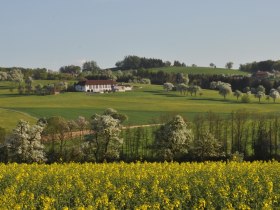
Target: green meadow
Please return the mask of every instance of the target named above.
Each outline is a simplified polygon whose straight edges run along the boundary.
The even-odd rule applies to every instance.
[[[162,71],[172,73],[177,73],[196,74],[205,74],[212,75],[217,74],[217,75],[221,74],[228,75],[248,75],[248,73],[243,71],[230,69],[220,68],[202,67],[175,67],[171,66],[173,67],[169,67],[157,68],[149,69],[149,71],[153,71],[154,72],[162,70]]]
[[[79,92],[73,92],[63,93],[56,95],[43,96],[27,95],[18,95],[15,89],[12,93],[9,89],[11,84],[8,82],[0,82],[0,126],[10,130],[14,127],[19,119],[24,119],[33,122],[37,121],[35,118],[55,116],[57,115],[62,116],[68,119],[75,119],[79,116],[84,116],[88,118],[95,113],[101,113],[107,108],[113,108],[124,114],[128,115],[129,119],[125,124],[136,125],[155,123],[169,116],[177,114],[181,114],[188,119],[192,119],[194,115],[210,111],[225,115],[235,110],[244,109],[254,112],[279,112],[280,104],[280,100],[275,103],[271,100],[267,101],[263,98],[260,105],[257,99],[251,96],[251,103],[247,104],[241,103],[233,96],[228,96],[225,101],[215,90],[202,90],[202,95],[192,96],[184,96],[177,92],[167,92],[163,90],[162,86],[156,85],[136,85],[134,90],[130,92],[118,93],[90,94]],[[40,81],[36,81],[38,84]]]

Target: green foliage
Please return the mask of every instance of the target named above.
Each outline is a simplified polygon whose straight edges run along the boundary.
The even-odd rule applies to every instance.
[[[204,160],[208,158],[218,158],[222,156],[222,146],[221,142],[214,137],[209,131],[200,131],[203,133],[199,136],[200,138],[194,141],[194,147],[192,152],[193,152],[195,156],[199,158],[200,160]]]
[[[250,103],[251,102],[250,95],[251,94],[245,94],[241,96],[241,102],[244,103]]]

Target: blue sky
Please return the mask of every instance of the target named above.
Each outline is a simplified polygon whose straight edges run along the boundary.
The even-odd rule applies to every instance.
[[[158,58],[171,61],[178,60],[188,65],[195,64],[202,66],[207,66],[212,62],[223,68],[226,62],[233,61],[235,69],[242,63],[269,59],[276,60],[280,59],[280,30],[279,26],[280,16],[279,10],[280,4],[279,0],[185,0],[49,0],[45,1],[35,0],[2,0],[0,6],[0,66],[9,67],[13,66],[32,67],[44,67],[55,70],[64,65],[80,65],[85,61],[94,60],[103,68],[113,67],[116,61],[121,60],[127,55],[134,55]]]

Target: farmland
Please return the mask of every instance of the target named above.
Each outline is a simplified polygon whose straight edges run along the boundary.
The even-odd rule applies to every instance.
[[[38,165],[16,164],[0,165],[1,194],[0,198],[1,208],[6,209],[273,209],[280,206],[280,187],[279,176],[280,164],[276,162],[265,162],[242,163],[234,162],[176,163],[168,163],[127,163],[81,164],[72,163],[68,164]]]
[[[238,102],[234,96],[228,96],[225,101],[215,90],[202,90],[202,95],[192,96],[184,96],[177,92],[172,91],[168,92],[163,91],[162,86],[156,85],[136,85],[134,91],[122,93],[96,94],[91,95],[84,93],[77,92],[73,93],[70,92],[57,95],[42,96],[28,95],[18,95],[16,90],[13,92],[8,91],[12,83],[6,82],[0,82],[0,99],[1,117],[0,126],[10,130],[15,126],[17,121],[21,118],[34,122],[34,118],[47,117],[58,115],[65,117],[67,119],[74,119],[81,115],[88,118],[95,113],[101,113],[107,108],[113,108],[124,114],[128,115],[129,119],[126,123],[132,125],[149,124],[154,122],[167,115],[181,114],[190,119],[196,114],[210,111],[225,115],[235,110],[244,109],[255,112],[279,112],[279,101],[276,100],[276,103],[263,99],[258,104],[258,100],[251,95],[251,103],[247,104]],[[41,83],[47,81],[36,81],[36,83]]]

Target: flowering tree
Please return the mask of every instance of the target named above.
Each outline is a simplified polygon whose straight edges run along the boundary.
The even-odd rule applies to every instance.
[[[163,157],[166,160],[172,160],[175,158],[188,153],[191,144],[193,140],[193,133],[184,120],[180,115],[177,115],[169,122],[164,125],[161,126],[156,132],[156,134],[154,146],[156,150],[159,157]]]
[[[93,129],[93,134],[87,136],[86,141],[87,142],[83,145],[83,149],[86,154],[90,156],[93,155],[93,159],[97,162],[102,162],[106,160],[113,160],[119,158],[120,150],[122,143],[123,145],[123,140],[120,136],[121,129],[120,128],[120,120],[116,119],[109,115],[100,115],[96,114],[92,116],[91,127],[92,131]]]
[[[273,89],[271,89],[270,93],[270,97],[273,98],[274,104],[276,100],[276,99],[280,97],[279,92],[277,90]]]
[[[33,162],[42,162],[46,161],[44,150],[44,146],[41,142],[41,134],[43,130],[43,128],[42,124],[34,125],[32,126],[27,122],[23,120],[20,120],[17,126],[13,131],[11,135],[7,137],[6,142],[6,146],[7,144],[9,158],[11,161],[20,162],[30,163]]]
[[[173,89],[174,85],[171,83],[164,83],[163,86],[164,90],[168,91],[167,92]]]

